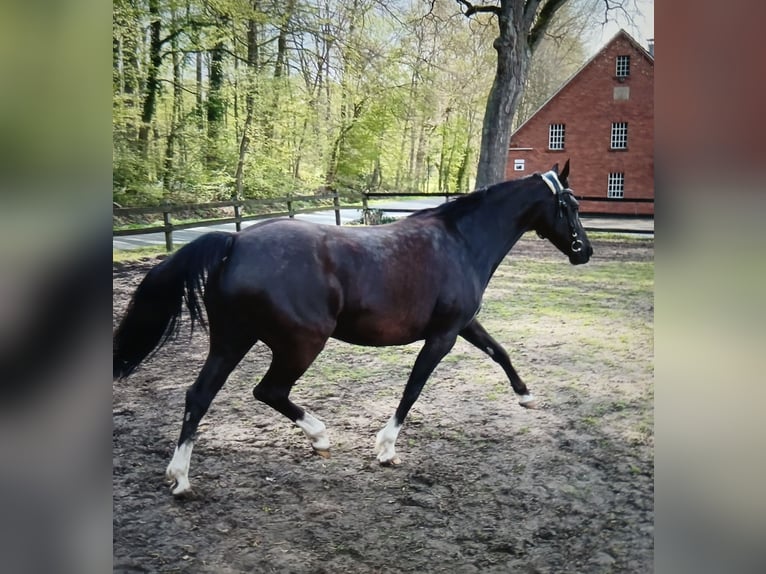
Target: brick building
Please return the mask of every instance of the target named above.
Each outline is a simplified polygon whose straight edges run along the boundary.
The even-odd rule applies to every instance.
[[[654,63],[653,44],[648,52],[622,29],[522,125],[511,136],[506,174],[509,179],[549,170],[557,162],[561,168],[568,158],[571,162],[569,182],[580,202],[582,214],[654,215],[653,90]]]

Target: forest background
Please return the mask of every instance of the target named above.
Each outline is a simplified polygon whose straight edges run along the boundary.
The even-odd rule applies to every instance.
[[[439,193],[469,191],[474,184],[484,114],[498,63],[493,41],[498,37],[497,13],[477,11],[466,17],[466,1],[432,0],[113,0],[113,201],[120,206],[154,205],[161,202],[190,203],[241,198],[279,197],[292,193],[319,193],[330,189],[418,191]],[[567,0],[556,12],[531,57],[524,89],[512,119],[515,127],[525,120],[588,59],[591,41],[609,19],[631,17],[624,7],[615,15],[606,10],[604,0]]]

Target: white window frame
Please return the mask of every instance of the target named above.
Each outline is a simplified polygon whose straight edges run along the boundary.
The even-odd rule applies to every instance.
[[[624,172],[610,172],[608,176],[607,198],[621,199],[624,198]]]
[[[611,149],[627,149],[628,127],[628,122],[613,122],[611,129]]]
[[[523,159],[514,159],[514,171],[524,171],[525,169],[525,160]]]
[[[548,150],[564,150],[565,142],[565,124],[561,123],[549,124],[549,143]]]
[[[625,78],[630,76],[630,55],[618,55],[616,58],[616,77],[621,78]]]

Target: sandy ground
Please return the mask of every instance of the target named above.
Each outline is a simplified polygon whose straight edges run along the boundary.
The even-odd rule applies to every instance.
[[[253,399],[250,391],[269,366],[270,351],[259,343],[231,376],[203,421],[192,458],[190,477],[196,494],[189,500],[174,500],[163,478],[179,431],[185,390],[202,366],[208,344],[204,334],[168,346],[127,380],[113,385],[113,426],[114,572],[291,572],[300,573],[497,572],[548,573],[651,572],[653,566],[652,293],[624,283],[578,284],[578,273],[546,242],[524,238],[491,281],[480,318],[490,333],[507,348],[519,373],[540,400],[539,410],[520,408],[499,366],[461,340],[435,371],[404,426],[396,446],[403,465],[381,468],[374,459],[374,436],[394,411],[419,345],[374,350],[332,341],[292,392],[292,398],[327,423],[333,448],[330,460],[314,455],[301,431],[277,413]],[[652,262],[653,241],[595,241],[591,266]],[[114,313],[117,324],[132,291],[155,260],[114,266]],[[557,288],[574,290],[579,296],[606,291],[615,295],[599,298],[584,311],[574,299],[571,314],[544,309],[545,293]],[[525,260],[548,262],[561,273],[554,285],[538,284],[551,279],[516,273]],[[538,296],[524,298],[536,284]]]

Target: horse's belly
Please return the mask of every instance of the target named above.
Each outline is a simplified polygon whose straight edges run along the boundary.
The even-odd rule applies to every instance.
[[[335,330],[331,337],[353,344],[368,346],[386,346],[407,344],[424,338],[426,322],[404,317],[389,316],[385,317],[374,317],[367,315],[355,315],[353,316],[339,317]]]

